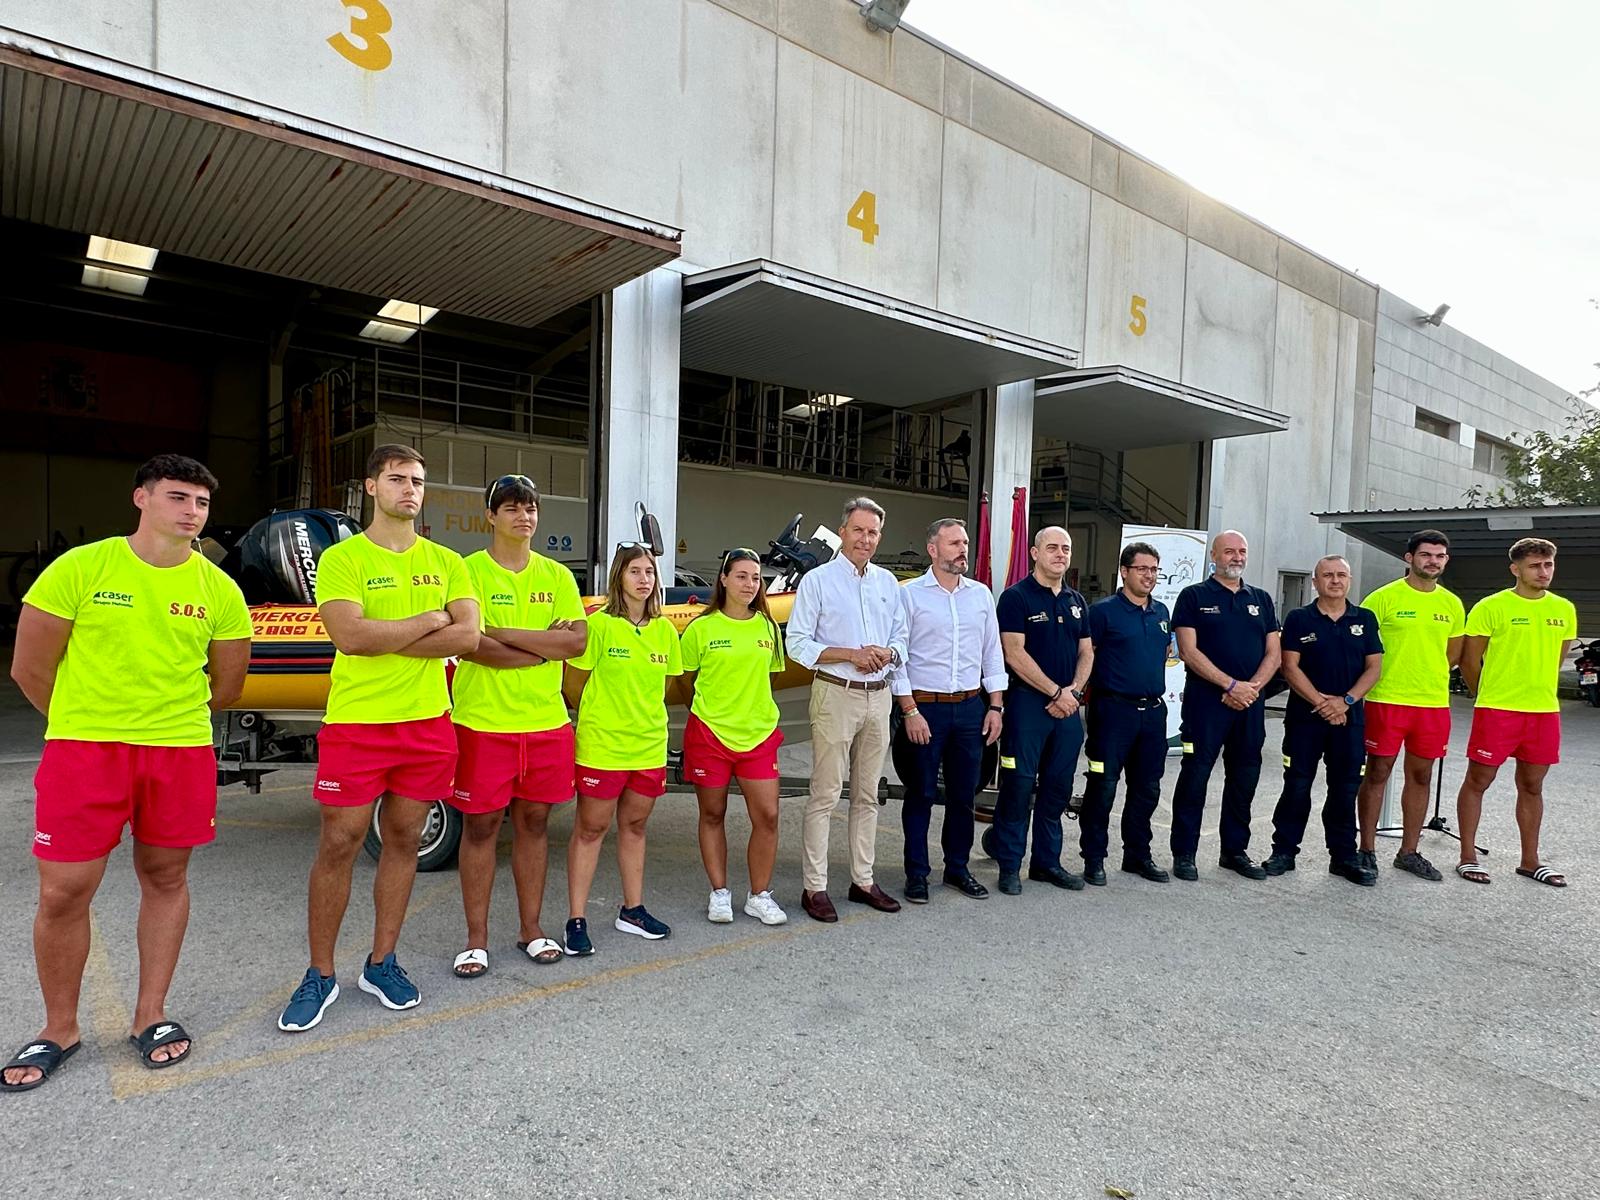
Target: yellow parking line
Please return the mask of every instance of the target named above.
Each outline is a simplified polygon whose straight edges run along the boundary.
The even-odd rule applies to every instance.
[[[96,1040],[116,1053],[115,1048],[124,1046],[129,1035],[130,1013],[97,924],[91,910],[90,923],[91,944],[83,981],[89,1004],[90,1021]],[[147,1071],[132,1058],[118,1058],[107,1063],[113,1097],[119,1090],[136,1085],[138,1077]],[[134,1054],[130,1046],[128,1054]]]
[[[112,1071],[112,1097],[119,1101],[157,1094],[311,1056],[328,1053],[423,1030],[451,1021],[466,1019],[568,993],[625,981],[822,931],[818,925],[792,926],[778,932],[760,933],[676,956],[614,969],[429,1012],[333,1037],[300,1036],[292,1045],[230,1061],[209,1064],[199,1063],[169,1071],[127,1073]],[[869,918],[872,914],[862,913],[842,918],[839,924],[852,924]]]

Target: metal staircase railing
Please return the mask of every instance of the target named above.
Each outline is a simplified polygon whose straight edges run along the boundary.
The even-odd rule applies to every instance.
[[[1041,498],[1057,493],[1063,494],[1074,510],[1090,510],[1127,524],[1186,526],[1190,520],[1184,511],[1124,469],[1120,454],[1112,455],[1090,447],[1073,446],[1035,454],[1032,472],[1035,498]]]

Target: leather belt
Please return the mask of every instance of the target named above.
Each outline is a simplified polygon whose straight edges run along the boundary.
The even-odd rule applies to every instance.
[[[865,681],[844,679],[819,671],[815,671],[815,678],[824,682],[847,689],[858,689],[870,692],[880,690],[888,686],[888,680],[873,680]]]
[[[965,701],[980,694],[980,689],[970,689],[965,691],[947,692],[940,692],[913,690],[912,697],[916,703],[957,703]]]
[[[1091,700],[1097,696],[1121,701],[1133,705],[1136,709],[1143,710],[1164,704],[1164,697],[1159,695],[1155,696],[1142,696],[1124,693],[1101,688],[1091,696]]]

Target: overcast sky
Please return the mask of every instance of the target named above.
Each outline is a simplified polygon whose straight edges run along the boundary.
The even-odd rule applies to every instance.
[[[1451,303],[1448,323],[1570,390],[1600,383],[1600,174],[1600,4],[1592,0],[1320,0],[1316,4],[1259,0],[911,0],[904,20],[1050,102],[1195,186],[1423,309]]]

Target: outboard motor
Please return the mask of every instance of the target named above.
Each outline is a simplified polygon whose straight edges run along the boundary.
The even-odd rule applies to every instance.
[[[239,539],[222,564],[223,569],[239,583],[247,602],[252,605],[268,603],[314,605],[317,563],[326,547],[359,533],[360,525],[340,511],[326,509],[298,509],[275,512],[255,524]]]

